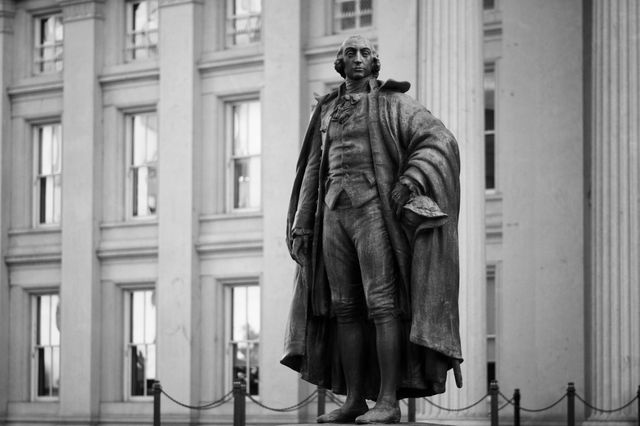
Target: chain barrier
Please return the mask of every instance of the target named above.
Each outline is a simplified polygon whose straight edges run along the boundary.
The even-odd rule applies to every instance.
[[[289,407],[283,408],[276,408],[270,407],[264,404],[258,400],[248,393],[244,393],[250,400],[261,407],[271,411],[280,412],[291,412],[310,404],[316,399],[318,393],[317,389],[304,399],[296,404]]]
[[[230,391],[218,400],[202,405],[196,406],[185,404],[177,400],[171,396],[162,389],[159,391],[166,396],[170,400],[176,404],[185,408],[197,410],[204,410],[216,408],[230,401],[233,397],[233,391]]]
[[[596,411],[603,413],[612,413],[616,412],[621,411],[627,408],[639,398],[638,394],[631,400],[627,403],[620,407],[615,409],[602,409],[594,406],[589,403],[585,400],[577,393],[575,395],[577,399],[581,401],[584,405],[593,410]]]
[[[556,406],[561,402],[567,397],[566,393],[556,401],[553,403],[543,408],[537,409],[533,409],[527,408],[520,406],[520,410],[526,412],[536,413],[546,411]]]
[[[573,398],[575,397],[587,407],[595,411],[603,413],[613,413],[621,411],[629,407],[636,401],[640,402],[640,386],[635,397],[625,404],[615,409],[602,409],[591,404],[575,391],[574,383],[570,383],[566,393],[550,405],[537,409],[527,408],[520,406],[520,391],[516,389],[513,397],[509,398],[500,391],[497,382],[492,382],[491,390],[475,402],[462,408],[450,408],[442,406],[425,398],[421,398],[431,405],[441,410],[452,412],[460,412],[468,410],[486,401],[487,397],[491,397],[492,423],[497,425],[498,419],[496,410],[500,411],[512,404],[515,408],[516,424],[519,424],[519,412],[537,413],[546,411],[555,407],[568,397],[568,413],[569,424],[575,424]],[[324,404],[324,397],[321,402],[318,388],[302,400],[291,406],[283,408],[271,407],[263,403],[247,392],[244,386],[239,385],[224,395],[219,399],[203,405],[191,405],[180,402],[163,390],[158,381],[154,385],[154,425],[160,425],[160,395],[164,394],[170,401],[184,408],[196,410],[206,410],[219,407],[233,400],[237,401],[234,407],[234,425],[238,424],[244,426],[244,402],[247,398],[257,405],[265,409],[276,412],[292,412],[304,407],[318,400],[319,406]],[[332,392],[323,389],[324,394],[331,402],[341,405],[345,403]],[[505,402],[498,407],[496,397],[502,398]],[[237,423],[235,418],[236,410],[240,410]],[[637,418],[640,426],[640,411]],[[407,402],[403,401],[405,405],[411,408]],[[412,409],[415,413],[415,403]]]
[[[441,406],[433,402],[426,398],[421,398],[426,401],[431,405],[437,408],[445,411],[454,412],[459,412],[468,410],[476,406],[482,402],[486,400],[486,398],[491,394],[487,393],[477,401],[468,406],[460,408],[454,409],[449,408]]]

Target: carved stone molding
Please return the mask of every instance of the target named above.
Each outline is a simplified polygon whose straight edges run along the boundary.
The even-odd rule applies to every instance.
[[[14,0],[0,0],[0,33],[13,33],[13,25],[15,12],[14,9]]]
[[[104,0],[61,0],[59,3],[63,10],[64,23],[73,21],[89,19],[103,19],[104,15],[103,11],[104,5]]]
[[[159,0],[159,8],[175,6],[185,4],[201,4],[204,2],[201,0]]]

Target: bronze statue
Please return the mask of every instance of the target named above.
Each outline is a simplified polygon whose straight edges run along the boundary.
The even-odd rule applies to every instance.
[[[347,396],[343,407],[318,417],[319,423],[395,423],[400,421],[399,399],[444,393],[447,371],[453,368],[457,385],[461,388],[458,301],[459,271],[457,225],[460,200],[459,174],[460,166],[457,142],[445,126],[421,105],[404,93],[411,87],[407,82],[379,81],[380,60],[370,40],[355,35],[345,40],[338,51],[334,69],[346,80],[338,89],[318,100],[301,149],[288,213],[287,240],[291,255],[299,265],[282,363],[300,372],[305,380]],[[375,406],[369,410],[364,399],[376,400]]]

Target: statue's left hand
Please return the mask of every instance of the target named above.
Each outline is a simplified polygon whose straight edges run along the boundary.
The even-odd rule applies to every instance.
[[[411,192],[410,188],[406,185],[398,181],[395,185],[391,193],[391,206],[396,214],[397,218],[401,218],[402,208],[409,200],[411,196]]]

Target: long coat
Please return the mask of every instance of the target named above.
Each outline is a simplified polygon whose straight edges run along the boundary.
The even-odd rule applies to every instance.
[[[400,385],[397,394],[398,398],[428,396],[444,392],[448,368],[453,368],[458,386],[462,386],[459,365],[462,360],[460,345],[458,304],[459,270],[457,225],[460,200],[459,172],[460,164],[457,142],[445,126],[420,104],[404,93],[409,89],[409,83],[390,81],[372,83],[368,98],[368,125],[375,176],[385,224],[390,238],[398,273],[400,307],[402,312],[402,356]],[[288,212],[286,237],[290,252],[292,247],[292,224],[297,211],[307,163],[314,149],[321,158],[315,209],[312,226],[313,232],[310,262],[296,269],[294,294],[285,337],[285,351],[281,363],[301,373],[303,379],[339,394],[346,394],[346,386],[337,346],[335,318],[332,314],[330,294],[322,252],[321,241],[324,207],[324,179],[327,167],[327,154],[321,130],[321,110],[337,97],[337,90],[319,99],[305,136],[299,158]],[[413,191],[432,199],[449,218],[444,224],[425,221],[416,227],[400,222],[390,205],[390,192],[401,177],[408,178],[414,185]],[[369,321],[366,327],[365,395],[369,399],[375,399],[379,389],[379,372],[375,347],[375,326]]]

